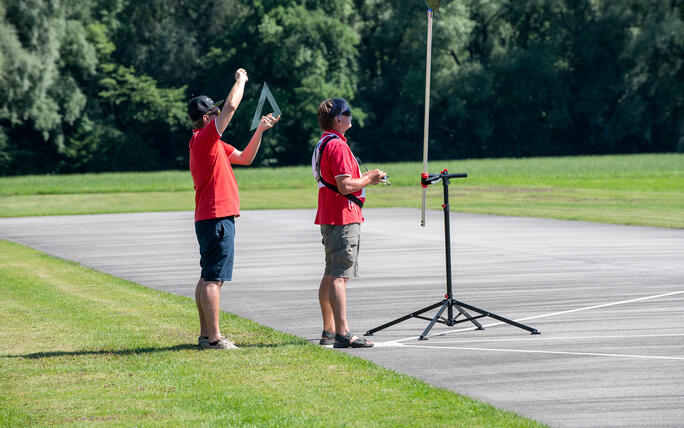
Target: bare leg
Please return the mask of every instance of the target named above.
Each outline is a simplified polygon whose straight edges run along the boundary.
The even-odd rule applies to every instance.
[[[340,335],[345,336],[350,330],[347,323],[346,310],[346,287],[348,282],[348,278],[340,277],[331,277],[330,297],[330,301],[334,315],[335,326],[336,328],[336,333]],[[350,340],[355,340],[359,337],[355,335]],[[367,343],[372,346],[372,341]]]
[[[203,284],[203,279],[200,279],[197,284],[195,292],[195,298],[199,316],[200,324],[200,336],[204,337],[208,337],[208,330],[206,320],[202,306],[201,301],[201,291]]]
[[[201,283],[199,296],[200,298],[201,308],[204,316],[207,333],[210,342],[215,342],[221,338],[219,323],[220,299],[220,293],[222,282],[200,280]]]
[[[343,336],[347,334],[349,330],[346,317],[346,287],[348,282],[348,278],[340,277],[330,277],[331,279],[329,298],[334,317],[334,324],[336,328],[336,333]]]
[[[330,299],[332,284],[332,279],[330,275],[324,275],[321,281],[318,295],[323,321],[323,330],[335,333],[335,323],[334,314]]]

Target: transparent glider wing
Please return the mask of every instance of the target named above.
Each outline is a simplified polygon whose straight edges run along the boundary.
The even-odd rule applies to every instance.
[[[255,129],[258,127],[260,120],[263,115],[262,112],[266,98],[268,100],[273,110],[272,113],[276,117],[281,115],[281,111],[278,106],[267,84],[264,82],[261,93],[255,113],[252,122],[251,126],[250,131]]]

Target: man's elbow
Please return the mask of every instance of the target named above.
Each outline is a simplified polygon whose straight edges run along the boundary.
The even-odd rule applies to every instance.
[[[252,165],[253,161],[253,158],[248,158],[245,156],[242,155],[238,157],[234,163],[245,166],[249,166]]]

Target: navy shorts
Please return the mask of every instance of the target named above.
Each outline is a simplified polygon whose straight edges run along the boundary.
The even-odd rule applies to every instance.
[[[232,277],[234,258],[234,244],[235,228],[234,217],[227,217],[196,221],[195,224],[195,230],[200,249],[200,264],[202,269],[201,276],[205,281],[230,281]]]

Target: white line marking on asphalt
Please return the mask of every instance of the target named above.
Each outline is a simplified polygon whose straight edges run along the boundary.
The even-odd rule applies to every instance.
[[[627,335],[584,336],[561,336],[557,337],[539,336],[527,336],[523,338],[506,338],[474,339],[462,339],[442,341],[438,342],[441,344],[447,344],[452,343],[456,344],[475,343],[500,342],[509,342],[532,341],[536,342],[541,341],[588,340],[617,339],[653,338],[676,337],[683,337],[684,333],[666,333],[662,334],[649,334]]]
[[[550,354],[561,355],[590,356],[627,358],[648,359],[673,360],[684,361],[684,357],[673,357],[663,356],[643,355],[621,354],[605,353],[583,352],[553,351],[530,350],[514,349],[480,348],[476,347],[437,346],[425,345],[401,344],[400,346],[411,348],[421,348],[442,349],[455,350],[478,351],[503,352],[510,353]]]
[[[571,313],[620,305],[676,295],[684,293],[684,290],[672,292],[619,301],[586,307],[568,310],[522,318],[515,321],[519,322],[567,314]],[[471,327],[463,328],[432,334],[427,337],[435,337],[467,331],[471,331],[476,329],[476,327]],[[385,345],[375,344],[382,346],[395,346],[395,345],[405,341],[418,339],[419,336],[412,336],[410,337],[384,342]],[[485,328],[505,324],[503,321],[484,325]]]

